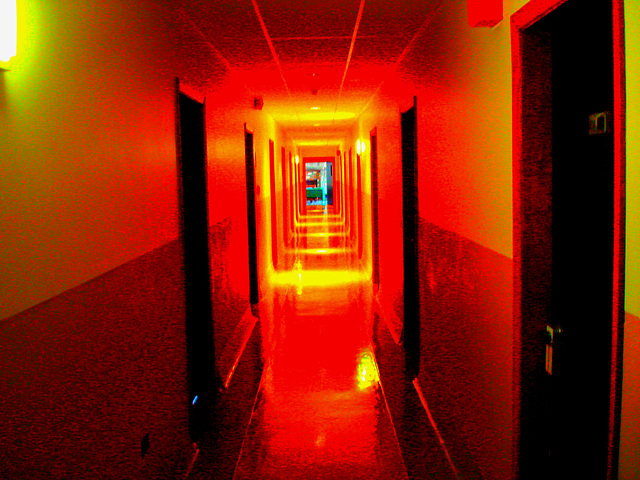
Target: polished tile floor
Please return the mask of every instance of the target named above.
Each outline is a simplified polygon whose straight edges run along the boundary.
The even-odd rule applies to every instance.
[[[273,279],[273,290],[259,306],[265,364],[260,385],[233,479],[401,479],[408,478],[396,436],[378,378],[378,372],[371,346],[372,325],[370,280],[360,272],[354,253],[348,245],[344,222],[328,207],[310,207],[298,226],[291,246],[287,250]]]

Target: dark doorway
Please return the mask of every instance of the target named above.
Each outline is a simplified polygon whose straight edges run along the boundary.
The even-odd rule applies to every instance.
[[[353,171],[353,164],[352,151],[350,148],[348,156],[347,168],[348,172],[348,186],[347,193],[349,197],[348,220],[349,232],[349,236],[350,244],[352,244],[355,227],[355,212],[354,205],[355,189]]]
[[[207,418],[210,409],[215,401],[215,354],[214,350],[209,253],[207,172],[204,101],[197,101],[181,92],[179,82],[176,82],[178,119],[177,142],[182,239],[183,245],[185,280],[185,303],[189,401],[191,406],[189,420],[189,431],[193,440],[197,440],[210,425]]]
[[[622,229],[619,191],[623,177],[621,158],[616,151],[616,116],[623,115],[615,101],[614,20],[612,0],[595,0],[588,3],[570,0],[549,8],[549,2],[532,2],[514,15],[514,142],[514,350],[515,454],[517,478],[586,479],[616,478],[619,436],[619,364],[622,309],[623,285],[619,267],[624,256],[620,243]]]
[[[246,181],[247,203],[248,244],[249,271],[250,303],[253,305],[257,304],[259,300],[258,269],[257,248],[256,214],[255,191],[255,166],[254,143],[253,132],[248,131],[245,123],[244,129],[245,133],[245,163]]]
[[[283,228],[283,240],[286,247],[289,243],[289,221],[288,202],[289,190],[287,182],[288,182],[287,171],[287,165],[285,148],[281,146],[281,163],[282,193],[282,206]]]
[[[362,171],[361,160],[362,154],[357,154],[356,166],[357,184],[357,199],[358,221],[358,258],[362,258],[363,252],[363,205],[364,201],[363,196]]]
[[[335,210],[334,210],[337,215],[340,215],[342,211],[342,206],[341,191],[342,187],[341,164],[341,154],[340,150],[337,150],[335,160],[334,170],[335,174],[334,185],[334,202]]]
[[[276,182],[275,151],[275,146],[273,141],[269,139],[270,184],[271,210],[271,242],[272,262],[274,269],[277,269],[278,262],[278,258],[277,251],[278,253],[277,216]]]
[[[303,162],[304,164],[305,186],[305,197],[307,205],[323,205],[321,206],[333,205],[334,197],[334,163],[335,159],[332,157],[306,157]]]
[[[401,115],[402,170],[403,200],[403,269],[404,323],[403,332],[406,360],[406,373],[411,380],[419,374],[420,354],[420,313],[418,265],[418,191],[417,180],[418,176],[417,153],[417,98],[414,96],[414,103],[412,107]]]
[[[289,152],[289,173],[290,195],[290,223],[291,233],[295,232],[295,225],[297,217],[297,208],[296,195],[295,168],[293,164],[292,154],[293,153]]]
[[[307,215],[306,187],[306,173],[304,165],[304,159],[297,164],[297,170],[299,186],[300,199],[301,215]]]
[[[371,199],[372,221],[372,231],[373,243],[372,247],[373,277],[373,283],[375,291],[377,292],[380,280],[379,253],[378,196],[378,163],[377,140],[377,127],[370,131],[371,159]]]

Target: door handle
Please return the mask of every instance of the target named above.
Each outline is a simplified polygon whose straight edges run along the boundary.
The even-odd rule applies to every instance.
[[[545,371],[550,375],[552,375],[553,369],[553,354],[554,342],[557,343],[559,338],[562,334],[562,328],[558,326],[554,327],[547,325],[546,330],[546,338],[545,361]]]

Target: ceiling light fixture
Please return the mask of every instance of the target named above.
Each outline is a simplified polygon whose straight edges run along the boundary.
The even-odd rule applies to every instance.
[[[366,149],[365,142],[359,139],[358,138],[356,148],[358,156],[359,155],[365,152]]]
[[[2,0],[0,3],[0,68],[4,68],[8,67],[8,62],[17,54],[17,15],[16,0]]]
[[[322,108],[318,106],[314,106],[309,108],[312,110],[319,110]]]

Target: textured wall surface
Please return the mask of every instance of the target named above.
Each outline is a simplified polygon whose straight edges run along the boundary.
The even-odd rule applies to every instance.
[[[184,474],[193,452],[188,433],[188,409],[182,243],[174,241],[116,269],[0,323],[0,363],[3,367],[0,377],[0,473],[3,478],[172,478]],[[228,238],[231,225],[229,219],[211,228],[213,298],[217,355],[222,355],[247,307],[241,296],[230,287],[228,279]],[[143,458],[141,454],[141,441],[149,433],[149,451]]]
[[[434,419],[459,470],[473,478],[510,479],[512,401],[512,291],[511,287],[512,260],[476,243],[421,220],[420,242],[421,310],[421,367],[418,379]]]

